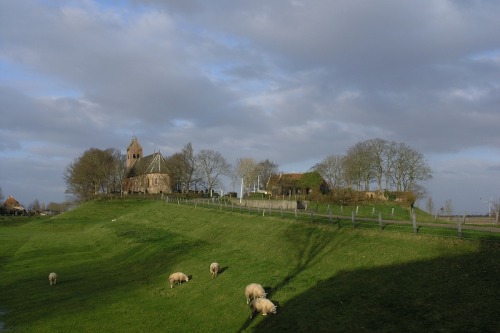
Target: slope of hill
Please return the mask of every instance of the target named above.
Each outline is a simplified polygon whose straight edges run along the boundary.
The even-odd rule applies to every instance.
[[[28,224],[0,224],[0,320],[6,328],[21,332],[169,332],[286,332],[356,332],[391,331],[492,332],[500,330],[500,318],[496,302],[500,296],[497,280],[500,270],[499,243],[440,238],[375,230],[360,230],[302,223],[283,219],[165,203],[160,201],[115,200],[90,202],[57,217],[34,220]],[[253,281],[262,284],[268,293],[268,298],[278,305],[278,314],[249,318],[249,310],[244,297],[244,287]],[[168,275],[180,270],[192,278],[188,283],[169,288]],[[224,270],[213,280],[208,269],[211,261],[218,261]],[[50,286],[46,277],[54,270],[59,276],[57,285]]]

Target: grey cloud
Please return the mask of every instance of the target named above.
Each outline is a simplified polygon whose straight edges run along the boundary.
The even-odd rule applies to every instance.
[[[195,0],[180,1],[78,2],[65,1],[47,2],[21,0],[0,2],[0,67],[13,70],[0,74],[0,107],[10,115],[0,123],[0,152],[1,156],[24,155],[37,160],[40,155],[51,156],[61,161],[49,175],[62,174],[64,165],[90,147],[124,149],[133,134],[138,136],[146,151],[160,150],[166,154],[174,153],[191,141],[195,149],[217,149],[232,162],[243,155],[259,159],[270,158],[283,165],[301,166],[305,170],[329,154],[343,154],[351,144],[375,137],[406,143],[432,157],[488,147],[500,147],[497,125],[500,121],[498,113],[500,68],[498,41],[500,3],[493,1],[446,1],[424,0],[417,7],[413,1],[309,1],[289,0],[238,2],[226,0],[210,2]],[[0,174],[0,185],[6,193],[5,177]],[[446,171],[436,173],[448,181]],[[10,167],[23,163],[16,159]]]

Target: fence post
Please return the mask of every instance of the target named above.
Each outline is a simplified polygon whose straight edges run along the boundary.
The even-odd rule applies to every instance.
[[[375,214],[375,207],[372,207],[372,211],[371,216],[373,217]]]
[[[352,223],[354,229],[355,227],[355,214],[353,210],[351,216],[352,214]]]
[[[382,230],[384,229],[382,221],[382,217],[381,212],[379,212],[378,219],[381,230]]]
[[[391,213],[391,217],[393,220],[394,216],[394,207],[392,207]]]
[[[330,209],[328,205],[329,220],[331,224],[332,222],[332,214]]]

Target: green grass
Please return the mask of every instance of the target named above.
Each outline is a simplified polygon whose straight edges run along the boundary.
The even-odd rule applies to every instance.
[[[0,320],[9,332],[296,332],[500,332],[500,318],[497,303],[500,296],[498,281],[500,274],[500,246],[498,242],[437,237],[366,228],[338,228],[334,225],[297,221],[290,219],[235,212],[144,200],[92,201],[58,217],[8,220],[0,220],[0,314]],[[251,320],[244,296],[244,286],[253,282],[263,284],[271,300],[278,305],[278,315],[258,316]],[[181,271],[192,277],[188,283],[170,289],[167,276],[174,271]],[[208,268],[211,261],[218,261],[224,269],[216,279],[211,278]],[[52,270],[58,273],[58,284],[50,287],[47,277]]]

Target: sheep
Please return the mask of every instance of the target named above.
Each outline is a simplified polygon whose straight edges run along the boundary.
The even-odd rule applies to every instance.
[[[252,318],[256,311],[257,312],[261,312],[264,316],[268,314],[269,313],[276,314],[277,310],[277,306],[272,303],[269,299],[261,298],[255,298],[250,304],[250,319]]]
[[[176,283],[182,284],[182,282],[186,282],[189,281],[189,277],[183,273],[181,272],[174,272],[176,273],[172,273],[169,277],[170,287],[173,288],[173,285]]]
[[[53,272],[49,274],[48,278],[50,285],[55,285],[57,282],[57,274],[54,272]]]
[[[219,270],[220,272],[220,267],[219,263],[215,262],[214,262],[210,265],[209,269],[213,279],[214,278],[218,275]]]
[[[264,289],[261,285],[256,283],[253,283],[248,285],[245,289],[245,295],[247,302],[248,305],[252,299],[261,298],[266,298],[266,293]]]

